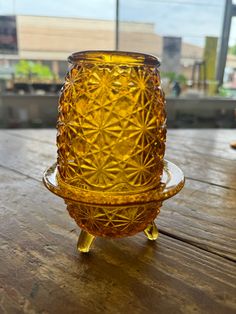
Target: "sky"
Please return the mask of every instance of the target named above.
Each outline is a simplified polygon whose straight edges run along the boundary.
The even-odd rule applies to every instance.
[[[164,36],[181,36],[185,42],[189,42],[197,45],[204,46],[204,36],[213,36],[220,37],[222,25],[225,0],[131,0],[120,0],[120,8],[119,12],[120,20],[125,21],[147,22],[155,24],[155,33]],[[38,1],[26,0],[0,0],[0,15],[12,14],[21,15],[39,15],[48,16],[88,18],[114,20],[116,0],[42,0]],[[236,44],[236,16],[232,23],[230,39],[230,45]]]

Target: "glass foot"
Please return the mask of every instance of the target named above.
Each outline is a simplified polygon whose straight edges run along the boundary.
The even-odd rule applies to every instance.
[[[84,253],[89,252],[91,246],[95,238],[96,237],[92,235],[86,231],[82,230],[81,230],[77,245],[78,252],[79,251]]]
[[[144,231],[145,234],[149,240],[155,240],[157,239],[159,234],[158,235],[158,230],[156,225],[154,221],[148,225]]]

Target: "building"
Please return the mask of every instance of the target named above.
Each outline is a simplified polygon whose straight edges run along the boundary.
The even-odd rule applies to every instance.
[[[14,65],[19,59],[30,60],[35,60],[47,65],[51,68],[56,75],[62,78],[66,72],[67,66],[66,60],[69,54],[76,51],[93,49],[98,50],[115,50],[115,21],[109,20],[99,20],[67,18],[34,16],[17,16],[16,20],[18,44],[18,54],[8,55],[4,54],[0,55],[0,62],[3,72],[14,72]],[[146,52],[162,58],[162,37],[155,33],[154,23],[120,22],[119,46],[120,50]],[[182,42],[181,59],[181,72],[190,78],[194,62],[202,59],[203,55],[203,48],[198,46]],[[236,56],[229,56],[229,62],[235,65],[236,61]]]

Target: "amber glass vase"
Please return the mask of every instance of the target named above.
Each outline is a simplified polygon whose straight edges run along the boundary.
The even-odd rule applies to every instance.
[[[57,165],[49,171],[48,175],[54,174],[54,185],[45,179],[46,186],[65,199],[68,211],[82,229],[78,247],[82,251],[88,251],[90,244],[95,236],[119,237],[132,235],[144,229],[150,239],[157,237],[157,231],[153,221],[157,215],[163,199],[163,195],[166,185],[162,182],[164,162],[166,131],[165,99],[160,85],[159,60],[153,56],[137,53],[106,51],[86,51],[72,54],[69,58],[70,66],[59,100],[59,113],[57,127],[57,140],[58,154]]]

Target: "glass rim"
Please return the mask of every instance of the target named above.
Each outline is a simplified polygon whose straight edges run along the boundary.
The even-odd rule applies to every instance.
[[[81,61],[84,61],[94,63],[108,63],[112,64],[139,65],[144,65],[160,67],[160,59],[152,55],[138,52],[119,51],[113,50],[87,50],[85,51],[75,52],[71,54],[68,58],[68,63],[75,64]]]

